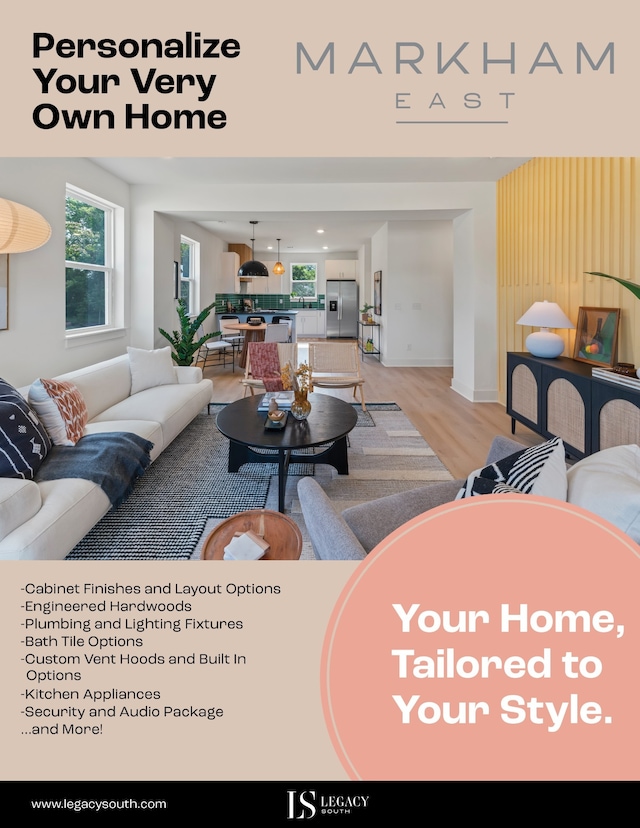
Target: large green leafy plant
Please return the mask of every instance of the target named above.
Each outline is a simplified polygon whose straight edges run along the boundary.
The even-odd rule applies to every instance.
[[[587,272],[588,275],[594,275],[614,280],[615,281],[625,287],[633,293],[636,298],[640,299],[640,284],[626,280],[600,272]]]
[[[205,334],[196,340],[194,339],[203,323],[207,318],[215,305],[215,302],[206,307],[194,318],[189,317],[187,302],[183,299],[179,299],[177,308],[180,324],[180,331],[174,330],[171,334],[159,327],[159,333],[169,341],[173,349],[172,358],[177,365],[188,366],[192,364],[194,356],[205,342],[220,335],[220,331]]]

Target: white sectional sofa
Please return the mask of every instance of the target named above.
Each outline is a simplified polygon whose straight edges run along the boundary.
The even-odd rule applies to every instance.
[[[210,380],[202,378],[202,371],[195,367],[174,367],[176,383],[159,385],[131,394],[132,380],[129,358],[124,355],[54,378],[73,382],[82,394],[87,408],[88,420],[84,433],[111,432],[132,432],[154,444],[149,456],[154,461],[163,450],[212,400],[212,384]],[[0,559],[62,559],[110,509],[109,499],[100,486],[87,480],[72,478],[41,482],[16,478],[0,478]],[[27,398],[29,387],[18,389]]]

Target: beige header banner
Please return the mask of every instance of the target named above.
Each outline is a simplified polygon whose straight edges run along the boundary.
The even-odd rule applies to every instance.
[[[469,0],[446,5],[405,0],[373,8],[369,2],[327,0],[320,9],[289,0],[273,3],[213,4],[191,0],[163,9],[161,17],[147,5],[113,0],[107,14],[88,14],[86,4],[67,2],[63,8],[35,0],[27,13],[16,12],[0,36],[0,88],[3,105],[3,155],[314,156],[424,156],[637,155],[635,99],[639,56],[635,27],[628,24],[634,6],[627,0],[607,2],[476,3]]]

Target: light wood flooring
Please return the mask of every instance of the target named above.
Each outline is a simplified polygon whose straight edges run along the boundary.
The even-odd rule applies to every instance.
[[[517,425],[516,436],[511,436],[511,420],[506,413],[504,406],[498,403],[471,403],[451,389],[452,368],[385,367],[372,357],[366,357],[362,363],[362,372],[365,379],[365,402],[396,402],[456,479],[466,477],[469,472],[483,466],[492,438],[498,434],[511,437],[528,446],[542,439],[521,425]],[[205,376],[214,382],[214,402],[231,402],[245,395],[241,381],[244,371],[236,365],[234,374],[230,367],[214,366],[205,368]],[[334,391],[323,389],[323,393],[331,393],[347,401],[353,401],[352,390]],[[300,341],[300,359],[304,360],[304,342]]]

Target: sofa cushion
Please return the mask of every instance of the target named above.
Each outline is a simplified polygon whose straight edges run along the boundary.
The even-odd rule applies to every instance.
[[[70,381],[40,378],[34,382],[29,390],[29,402],[35,410],[50,436],[54,445],[69,446],[74,446],[83,435],[88,416],[86,405],[82,396],[76,385]]]
[[[163,450],[207,404],[211,398],[211,381],[203,380],[196,385],[191,384],[185,385],[177,383],[171,386],[161,386],[148,389],[133,395],[103,412],[93,420],[91,424],[107,421],[153,419],[161,424]]]
[[[127,349],[131,374],[131,394],[133,395],[149,388],[177,383],[177,379],[171,355],[171,347],[167,347],[155,350],[146,350],[129,347]]]
[[[517,452],[471,473],[457,495],[457,499],[483,494],[495,493],[495,483],[512,488],[521,493],[544,496],[565,501],[567,496],[567,478],[564,445],[558,437],[546,442]]]
[[[4,538],[20,525],[29,520],[38,512],[41,506],[41,499],[39,487],[36,483],[30,480],[8,479],[0,479],[0,539]]]
[[[606,449],[589,456],[578,462],[568,471],[568,502],[592,512],[609,521],[631,537],[636,543],[640,543],[640,447],[636,445],[624,445]]]
[[[38,486],[42,502],[41,508],[33,518],[17,527],[14,531],[0,542],[0,559],[22,559],[61,560],[84,537],[110,508],[109,500],[98,484],[77,478],[68,478],[60,480],[41,482]]]
[[[154,461],[160,454],[164,447],[162,429],[160,423],[152,420],[105,420],[88,424],[85,430],[85,436],[93,434],[109,432],[129,432],[137,435],[153,443],[153,447],[150,452],[151,460]]]
[[[89,421],[104,410],[129,397],[131,390],[131,376],[128,356],[126,354],[55,377],[59,380],[70,380],[77,386],[85,401],[88,412]]]
[[[0,379],[0,477],[32,479],[51,448],[51,443],[48,433],[35,412],[21,394],[12,385]]]

